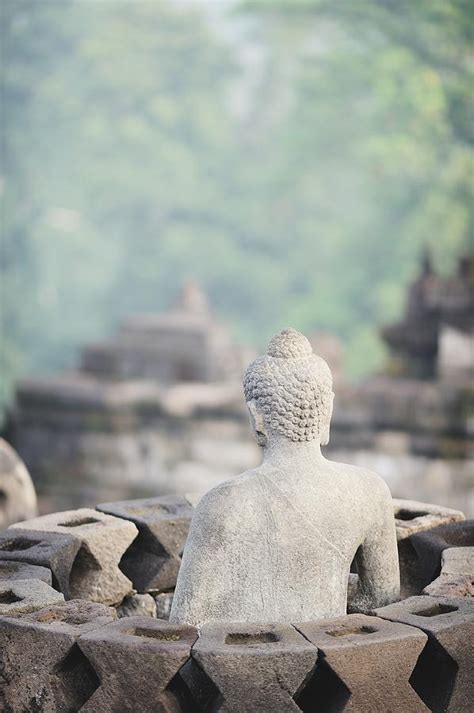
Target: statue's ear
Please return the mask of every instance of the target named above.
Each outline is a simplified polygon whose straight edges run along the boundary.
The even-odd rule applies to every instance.
[[[252,400],[246,403],[249,411],[251,425],[255,435],[258,445],[263,447],[267,445],[267,431],[263,417],[263,416],[258,409],[257,404],[255,400]]]
[[[331,395],[331,400],[329,409],[326,421],[323,426],[320,436],[320,442],[322,446],[328,445],[330,438],[330,424],[333,411],[334,392]]]

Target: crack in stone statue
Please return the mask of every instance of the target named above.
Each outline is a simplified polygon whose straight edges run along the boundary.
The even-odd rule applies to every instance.
[[[328,443],[333,401],[331,373],[326,363],[314,353],[306,337],[292,328],[273,336],[265,355],[258,358],[248,367],[244,379],[244,391],[257,441],[263,450],[262,465],[214,488],[203,497],[194,514],[180,569],[171,614],[171,622],[199,625],[209,622],[296,622],[346,615],[349,569],[355,557],[359,576],[358,583],[349,605],[350,610],[366,612],[399,599],[399,573],[395,527],[391,495],[385,482],[376,474],[354,466],[329,461],[322,455],[320,446]]]

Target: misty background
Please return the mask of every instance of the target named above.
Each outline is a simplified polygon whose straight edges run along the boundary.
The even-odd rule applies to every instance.
[[[165,309],[185,278],[202,282],[218,315],[230,324],[237,338],[259,348],[278,329],[291,325],[303,331],[324,329],[344,340],[347,372],[355,379],[382,367],[385,358],[377,329],[401,315],[406,286],[418,271],[420,252],[429,245],[438,271],[451,272],[459,256],[473,247],[473,4],[471,0],[361,1],[286,0],[251,2],[157,0],[153,2],[1,0],[2,87],[2,256],[1,409],[11,401],[15,380],[32,373],[52,372],[76,364],[79,346],[111,333],[126,314]]]

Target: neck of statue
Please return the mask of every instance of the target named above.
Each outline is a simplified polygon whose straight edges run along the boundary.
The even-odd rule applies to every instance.
[[[268,439],[267,445],[263,447],[263,463],[276,466],[283,461],[290,462],[295,465],[310,465],[319,460],[325,459],[321,452],[320,439],[318,438],[311,441],[296,442],[277,434],[271,434]]]

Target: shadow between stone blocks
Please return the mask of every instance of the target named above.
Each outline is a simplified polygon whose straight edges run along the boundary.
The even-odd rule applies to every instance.
[[[434,713],[472,713],[474,697],[474,599],[418,596],[375,610],[378,616],[391,621],[405,623],[423,630],[428,636],[428,640],[412,676],[411,683],[420,696]]]

